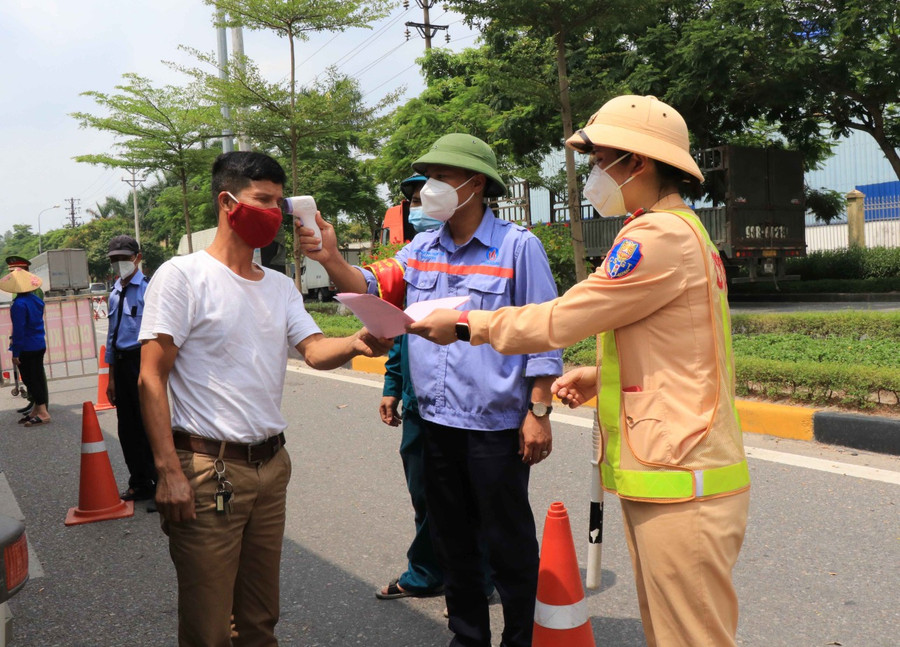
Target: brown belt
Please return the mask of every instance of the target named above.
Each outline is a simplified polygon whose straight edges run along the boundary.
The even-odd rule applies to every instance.
[[[180,430],[173,430],[173,436],[174,446],[179,449],[196,453],[218,457],[224,444],[224,451],[221,456],[226,459],[245,461],[249,463],[259,463],[267,461],[279,451],[286,441],[283,433],[271,437],[259,443],[247,444],[225,441],[219,441],[190,434]]]

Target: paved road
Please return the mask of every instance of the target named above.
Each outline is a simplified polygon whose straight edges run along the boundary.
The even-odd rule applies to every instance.
[[[397,451],[399,431],[384,426],[375,418],[380,384],[376,378],[342,370],[320,375],[297,364],[288,372],[283,409],[290,424],[286,434],[295,470],[289,492],[289,522],[284,541],[281,642],[288,647],[348,646],[401,647],[442,646],[449,642],[442,599],[377,601],[373,591],[401,571],[413,524]],[[820,646],[871,647],[895,645],[900,594],[900,515],[900,459],[804,443],[748,436],[753,491],[749,531],[736,575],[741,600],[740,645],[774,647]],[[27,430],[12,423],[17,402],[7,391],[0,393],[1,414],[9,423],[0,428],[0,465],[12,495],[24,514],[31,543],[42,570],[10,604],[15,617],[15,645],[22,647],[161,647],[175,645],[175,581],[157,516],[139,506],[133,518],[65,528],[66,510],[78,504],[81,402],[97,398],[94,377],[52,383],[52,425]],[[553,458],[533,471],[531,492],[540,532],[549,503],[560,499],[569,507],[580,564],[586,561],[589,412],[576,412],[556,417]],[[635,647],[644,645],[618,507],[610,503],[607,515],[602,592],[589,592],[588,605],[598,646]],[[99,414],[113,468],[122,484],[127,474],[115,436],[115,413]],[[494,605],[491,617],[499,637],[500,606]]]

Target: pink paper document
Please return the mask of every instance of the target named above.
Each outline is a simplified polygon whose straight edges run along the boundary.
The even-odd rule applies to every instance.
[[[439,299],[418,302],[411,305],[404,311],[374,295],[369,294],[339,293],[334,298],[349,308],[362,322],[372,334],[382,338],[390,338],[400,335],[405,334],[407,325],[424,318],[434,310],[440,308],[455,309],[469,300],[469,296],[450,297]]]

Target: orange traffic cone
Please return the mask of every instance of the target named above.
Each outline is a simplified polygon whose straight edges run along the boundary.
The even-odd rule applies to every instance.
[[[105,360],[106,346],[102,345],[99,350],[98,363],[98,387],[97,404],[94,411],[102,411],[116,408],[109,400],[107,393],[107,389],[109,382],[109,375],[110,367]]]
[[[92,402],[83,402],[83,429],[82,433],[80,487],[78,507],[69,510],[65,520],[66,526],[134,516],[134,502],[120,500],[114,476],[96,414]]]
[[[533,636],[533,647],[596,647],[588,615],[575,552],[575,548],[567,511],[563,503],[555,501],[549,508],[544,528],[541,551]]]

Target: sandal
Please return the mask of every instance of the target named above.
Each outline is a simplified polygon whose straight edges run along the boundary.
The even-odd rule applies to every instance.
[[[442,585],[430,591],[413,591],[400,588],[399,583],[399,578],[395,578],[383,589],[378,590],[375,594],[376,598],[384,600],[389,600],[407,597],[431,597],[443,594],[444,590],[444,586]]]
[[[48,424],[52,421],[50,419],[44,420],[37,416],[33,416],[23,423],[25,427],[29,427]]]

